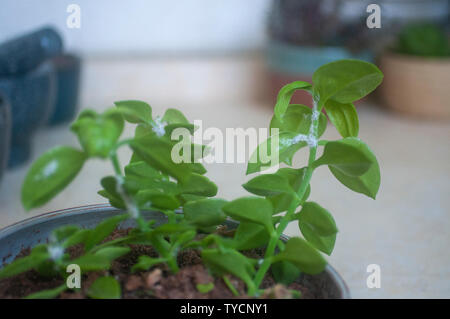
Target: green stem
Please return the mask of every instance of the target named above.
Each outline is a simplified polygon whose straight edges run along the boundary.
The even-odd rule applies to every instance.
[[[133,206],[133,210],[134,208],[136,210],[136,214],[135,218],[139,228],[144,232],[148,231],[148,226],[144,219],[143,219],[137,206],[133,201],[133,199],[129,197],[125,194],[125,190],[123,190],[123,194],[121,193],[120,195],[125,203],[127,210],[130,215],[133,215],[129,207],[130,203],[130,201]],[[110,152],[110,157],[114,170],[115,174],[123,180],[124,176],[123,176],[119,160],[116,151],[117,148]]]
[[[271,235],[271,237],[265,253],[264,259],[255,276],[254,280],[255,286],[253,289],[249,289],[249,295],[255,295],[265,275],[270,267],[272,259],[280,237],[289,223],[302,198],[303,198],[310,183],[313,170],[312,165],[315,160],[317,151],[317,143],[310,146],[308,164],[304,173],[304,176],[297,192],[297,198],[292,201],[286,214],[282,218],[277,228]],[[309,134],[314,136],[317,140],[317,132],[319,116],[314,116],[313,115]],[[313,114],[318,111],[316,102],[314,102]]]

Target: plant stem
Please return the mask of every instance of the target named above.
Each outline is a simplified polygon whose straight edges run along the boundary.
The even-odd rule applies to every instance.
[[[266,251],[263,262],[256,273],[254,280],[255,285],[254,289],[249,289],[249,295],[255,295],[257,290],[270,267],[272,258],[276,247],[280,237],[291,220],[291,218],[300,203],[301,200],[304,196],[311,179],[313,170],[312,164],[315,160],[317,151],[317,142],[310,146],[309,153],[308,166],[307,166],[301,183],[297,192],[297,198],[292,201],[286,213],[282,218],[277,228],[272,234],[268,245]],[[320,113],[317,108],[317,102],[315,100],[311,120],[312,118],[309,134],[317,140],[317,131]]]
[[[123,176],[121,168],[116,151],[115,150],[111,152],[110,157],[117,178],[118,188],[118,192],[125,204],[128,214],[137,220],[136,221],[140,229],[144,232],[148,230],[148,227],[145,221],[142,217],[140,213],[139,208],[134,202],[132,198],[128,195],[122,185],[124,176]]]

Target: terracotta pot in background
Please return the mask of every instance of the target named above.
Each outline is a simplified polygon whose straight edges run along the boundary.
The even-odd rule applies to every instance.
[[[380,89],[380,93],[381,97],[387,106],[399,112],[410,115],[438,119],[450,119],[450,58],[424,58],[390,53],[386,53],[380,57],[380,68],[384,74],[384,79]]]

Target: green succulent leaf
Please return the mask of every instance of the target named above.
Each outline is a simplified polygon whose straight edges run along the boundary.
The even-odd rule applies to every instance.
[[[272,262],[275,263],[281,261],[285,261],[289,262],[293,264],[302,272],[313,275],[322,272],[327,264],[326,261],[318,251],[306,241],[298,237],[292,237],[287,242],[284,250],[274,257]]]
[[[206,284],[198,284],[197,283],[196,288],[200,293],[205,294],[213,290],[214,288],[214,283],[212,282],[210,282]]]
[[[368,171],[374,163],[373,159],[367,155],[365,144],[360,142],[360,140],[356,138],[345,138],[341,140],[329,142],[325,145],[323,155],[313,163],[313,168],[323,165],[327,165],[346,175],[354,177],[362,175]]]
[[[222,224],[225,220],[226,216],[222,210],[223,206],[228,202],[222,199],[210,198],[212,199],[206,198],[208,199],[202,199],[186,203],[183,209],[184,216],[186,221],[192,224],[196,225],[200,227],[207,227],[214,226]]]
[[[81,169],[86,159],[85,153],[70,147],[65,146],[61,146],[52,149],[41,156],[33,163],[26,176],[22,186],[21,197],[22,203],[25,209],[29,210],[43,205],[49,201],[61,191],[74,179]]]
[[[331,173],[344,185],[355,192],[363,194],[371,198],[375,199],[379,189],[380,185],[380,168],[376,158],[373,153],[365,143],[360,140],[355,139],[353,142],[359,144],[359,149],[369,158],[372,165],[367,172],[360,176],[351,176],[347,174],[341,170],[332,166],[329,166]]]
[[[168,124],[189,124],[189,122],[186,118],[181,111],[172,108],[168,108],[162,118],[162,121],[166,122]]]
[[[63,292],[67,290],[67,286],[68,285],[64,284],[62,285],[52,289],[43,290],[35,293],[33,293],[25,297],[25,299],[51,299],[55,298],[61,294]]]
[[[143,271],[147,271],[148,270],[155,265],[166,262],[167,261],[163,258],[154,258],[145,255],[139,256],[138,261],[133,267],[132,266],[131,272]]]
[[[286,85],[282,87],[278,94],[276,104],[274,109],[274,113],[276,117],[280,120],[282,120],[285,113],[289,105],[291,99],[296,90],[305,90],[309,92],[311,91],[311,84],[307,82],[301,81],[296,81]]]
[[[0,269],[0,279],[5,279],[3,278],[11,277],[37,267],[42,263],[46,261],[50,256],[46,253],[33,253],[29,255],[15,260],[9,264]]]
[[[195,125],[188,123],[173,123],[171,124],[167,124],[164,129],[165,129],[165,135],[170,138],[172,139],[172,132],[173,132],[177,129],[184,129],[188,130],[190,134],[193,134],[197,128]],[[175,134],[177,135],[177,131]]]
[[[162,174],[162,173],[146,163],[147,162],[141,161],[136,161],[125,166],[125,175],[128,176],[134,176],[141,177],[149,179],[166,180],[170,180],[167,176]]]
[[[255,272],[254,268],[252,264],[247,257],[238,252],[233,250],[229,250],[222,252],[217,249],[203,249],[201,255],[202,259],[206,265],[210,268],[213,273],[219,276],[227,274],[231,274],[243,280],[248,286],[252,281],[251,277]]]
[[[107,219],[98,224],[90,233],[88,238],[85,244],[85,249],[88,251],[96,245],[102,241],[115,230],[119,223],[125,220],[129,217],[128,214],[123,214],[114,216]]]
[[[338,232],[334,219],[330,213],[325,209],[318,204],[314,202],[305,202],[298,216],[299,224],[301,230],[303,226],[309,228],[316,234],[322,236],[327,236],[335,234]]]
[[[383,78],[382,72],[373,64],[364,61],[347,59],[348,60],[340,60],[329,63],[322,66],[315,71],[313,75],[314,92],[314,96],[319,99],[319,107],[325,105],[328,100],[332,99],[340,103],[351,103],[362,98],[374,90],[381,82]]]
[[[150,123],[152,119],[152,110],[149,104],[142,101],[134,100],[129,100],[125,101],[119,101],[114,103],[121,112],[127,122],[132,123],[139,124],[142,123]]]
[[[163,191],[155,189],[145,189],[138,192],[135,198],[138,204],[141,209],[149,209],[156,208],[166,210],[164,209],[174,210],[180,207],[181,203],[180,202],[175,195],[168,194]]]
[[[249,192],[256,195],[263,196],[272,196],[281,194],[286,193],[293,193],[293,189],[291,187],[287,178],[283,176],[275,174],[262,174],[252,179],[242,186]]]
[[[297,191],[299,188],[304,178],[304,173],[306,168],[297,169],[291,168],[280,168],[275,174],[287,179],[290,186],[293,190]],[[286,193],[273,196],[268,196],[267,199],[271,201],[274,209],[274,214],[288,210],[291,204],[295,199],[296,195],[292,193]],[[302,199],[300,204],[305,201],[306,201],[309,196],[310,192],[310,187],[308,184],[305,194]]]
[[[79,227],[75,225],[67,225],[63,226],[53,230],[51,236],[57,243],[62,243],[79,231],[81,231]]]
[[[236,230],[235,234],[233,238],[233,245],[235,249],[240,250],[248,250],[262,247],[267,244],[270,238],[270,235],[265,227],[261,225],[253,223],[245,222],[240,222]]]
[[[358,116],[355,108],[353,104],[349,103],[343,104],[332,100],[328,100],[325,106],[326,111],[329,118],[340,134],[343,138],[350,137],[357,137],[359,130],[359,125]]]
[[[85,243],[88,239],[92,230],[90,229],[81,229],[76,232],[66,239],[62,245],[63,248],[67,248],[81,243]]]
[[[308,134],[311,126],[312,109],[304,105],[298,104],[290,104],[287,109],[281,121],[274,115],[270,123],[270,130],[278,128],[280,132],[293,132],[299,134]],[[327,124],[327,120],[326,116],[321,112],[319,118],[318,133],[318,137],[322,136],[326,129]]]
[[[311,228],[310,228],[308,224],[302,224],[301,225],[299,221],[299,225],[301,232],[304,237],[312,246],[330,256],[334,248],[337,234],[332,234],[327,236],[323,236],[319,235]]]
[[[80,117],[72,124],[71,129],[78,137],[79,141],[87,155],[90,157],[94,157],[107,158],[120,137],[124,127],[124,122],[121,115],[113,112],[105,112],[103,115],[95,114],[95,116],[87,115]]]
[[[131,147],[133,150],[141,158],[151,166],[173,177],[179,181],[185,181],[192,172],[197,172],[194,164],[200,164],[198,163],[175,163],[172,159],[171,155],[174,144],[166,140],[152,136],[146,136],[135,139],[131,143]]]
[[[212,197],[216,195],[218,190],[217,185],[210,180],[210,179],[205,176],[196,173],[192,173],[184,182],[180,183],[178,189],[178,193],[187,194],[198,195],[208,197]]]
[[[85,272],[105,270],[110,268],[110,260],[106,257],[105,256],[88,253],[69,262],[69,264],[77,264],[80,268],[83,274]]]
[[[112,261],[130,252],[130,248],[128,247],[109,246],[100,249],[95,252],[95,255],[104,257],[110,261]]]
[[[232,201],[228,203],[222,208],[225,213],[229,216],[238,221],[245,222],[249,222],[258,224],[262,225],[271,233],[273,229],[272,219],[273,209],[272,205],[270,201],[264,198],[258,197],[243,197]]]
[[[287,261],[281,261],[275,263],[271,265],[271,271],[274,278],[277,283],[280,283],[285,285],[289,285],[294,282],[298,279],[301,273],[299,269],[293,264]]]
[[[249,159],[246,173],[247,175],[253,173],[269,168],[282,162],[286,162],[290,166],[293,155],[301,148],[307,145],[307,142],[301,141],[294,143],[294,139],[298,134],[291,132],[282,132],[272,136],[258,146]]]
[[[121,299],[121,289],[120,285],[117,280],[109,276],[105,277],[101,277],[96,280],[89,288],[87,294],[90,298],[99,299]]]

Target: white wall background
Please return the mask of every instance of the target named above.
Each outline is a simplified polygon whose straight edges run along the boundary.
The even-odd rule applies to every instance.
[[[270,5],[270,0],[92,0],[0,0],[0,42],[37,27],[48,24],[55,26],[63,34],[67,48],[87,54],[159,54],[171,54],[195,52],[215,52],[224,51],[228,52],[252,50],[260,47],[264,44],[266,15]],[[81,6],[81,29],[67,29],[66,21],[69,14],[66,10],[68,5],[73,3]]]

